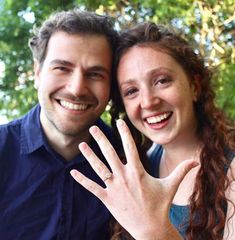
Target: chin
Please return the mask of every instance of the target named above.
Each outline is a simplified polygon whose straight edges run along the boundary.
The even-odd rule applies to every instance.
[[[59,132],[64,135],[71,136],[76,136],[82,132],[84,128],[84,127],[81,126],[80,128],[77,123],[73,123],[65,122],[67,123],[54,124],[54,125],[58,132]]]
[[[66,136],[76,137],[77,136],[80,134],[82,130],[78,129],[63,129],[59,131],[61,132],[61,133]]]
[[[157,144],[162,145],[166,145],[174,141],[175,138],[173,136],[169,137],[169,133],[166,137],[166,134],[165,136],[161,136],[161,138],[158,134],[158,137],[156,132],[156,137],[152,137],[154,136],[152,135],[147,136],[150,140]]]

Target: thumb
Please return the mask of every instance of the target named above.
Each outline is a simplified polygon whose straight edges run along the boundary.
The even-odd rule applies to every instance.
[[[172,196],[172,200],[180,184],[188,172],[193,168],[199,165],[199,163],[192,159],[188,160],[186,160],[180,163],[174,170],[165,180],[170,191],[173,195]]]

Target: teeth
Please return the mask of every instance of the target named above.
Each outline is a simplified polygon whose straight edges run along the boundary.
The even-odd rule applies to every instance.
[[[86,104],[73,104],[73,103],[62,100],[61,99],[60,103],[62,106],[68,109],[73,110],[84,110],[88,108],[88,105]]]
[[[150,124],[158,123],[167,118],[170,114],[171,113],[165,113],[161,115],[160,115],[147,118],[146,121]]]

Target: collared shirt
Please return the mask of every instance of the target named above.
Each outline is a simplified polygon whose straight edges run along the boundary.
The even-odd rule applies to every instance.
[[[69,171],[74,168],[77,169],[91,179],[102,185],[103,183],[93,170],[85,159],[81,154],[77,156],[71,161],[66,161],[49,146],[47,142],[41,127],[39,118],[40,110],[40,106],[38,105],[25,116],[8,124],[0,126],[0,239],[7,240],[97,240],[103,240],[110,239],[109,234],[109,224],[110,214],[101,201],[85,189],[72,178]],[[112,136],[110,128],[105,125],[100,119],[96,124],[104,131],[112,143]],[[90,145],[97,155],[101,157],[101,153],[95,142]]]

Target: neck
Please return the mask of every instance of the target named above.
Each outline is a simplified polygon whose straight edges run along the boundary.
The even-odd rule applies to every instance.
[[[178,161],[177,162],[179,163],[187,159],[191,159],[195,154],[195,153],[199,151],[201,144],[198,142],[196,142],[192,144],[187,144],[183,146],[176,146],[172,147],[166,146],[162,147],[164,148],[165,156],[167,156],[167,159],[171,160],[174,162]]]
[[[185,133],[184,134],[180,134],[180,137],[175,138],[174,140],[168,143],[163,145],[164,150],[166,154],[169,159],[174,159],[174,163],[177,159],[177,162],[180,162],[186,159],[189,159],[201,145],[196,133],[196,128],[189,131],[185,131]]]
[[[47,124],[43,124],[43,119],[41,119],[41,124],[46,137],[49,144],[52,148],[66,160],[68,161],[73,159],[74,157],[80,153],[78,146],[81,142],[89,142],[91,138],[90,134],[88,129],[84,130],[86,131],[81,131],[78,135],[73,135],[65,134],[61,132],[54,127],[48,127]]]
[[[89,142],[90,138],[85,138],[81,139],[81,137],[73,137],[75,138],[69,137],[70,138],[63,136],[60,138],[54,138],[47,137],[47,139],[51,147],[58,153],[66,160],[68,161],[73,159],[74,157],[80,153],[78,146],[81,142],[86,141],[84,142]],[[54,139],[55,139],[57,140],[55,141]]]
[[[162,156],[160,168],[160,173],[161,177],[164,177],[169,175],[175,168],[178,164],[186,160],[190,159],[194,159],[199,162],[199,157],[201,148],[201,144],[198,139],[195,139],[189,142],[187,141],[183,144],[168,144],[163,146],[164,151]]]

